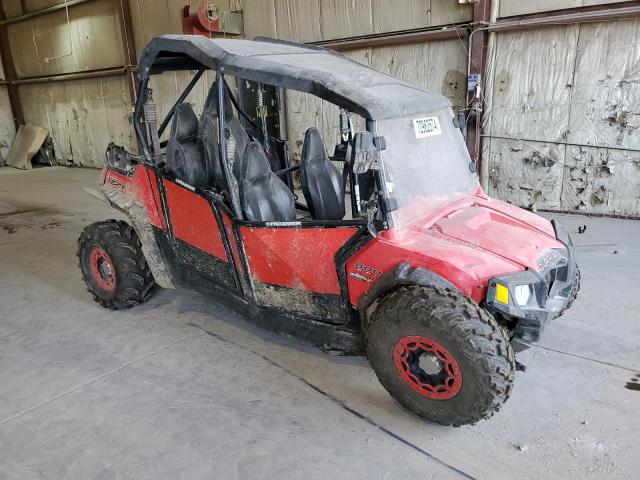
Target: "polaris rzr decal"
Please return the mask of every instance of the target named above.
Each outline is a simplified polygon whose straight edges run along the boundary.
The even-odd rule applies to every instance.
[[[417,139],[439,135],[442,133],[438,117],[424,117],[426,118],[413,119],[413,123],[414,127],[415,135]]]
[[[350,276],[358,280],[364,281],[366,282],[370,282],[374,281],[372,279],[358,273],[350,272],[349,275]]]
[[[357,272],[363,273],[371,275],[375,277],[379,277],[381,275],[381,271],[367,265],[365,265],[359,262],[355,262],[354,267],[355,267]]]
[[[176,178],[174,182],[193,192],[195,192],[195,187],[181,180]]]
[[[106,179],[106,183],[110,184],[112,186],[123,192],[126,190],[126,186],[121,182],[113,172],[108,172]]]

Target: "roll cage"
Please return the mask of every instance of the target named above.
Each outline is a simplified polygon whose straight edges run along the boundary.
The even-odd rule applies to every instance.
[[[177,106],[182,103],[200,80],[207,69],[215,71],[218,96],[217,118],[220,133],[225,131],[225,89],[229,94],[233,105],[241,116],[253,123],[247,114],[243,112],[225,80],[225,74],[278,88],[310,93],[348,111],[362,116],[366,121],[366,130],[377,138],[376,119],[410,113],[426,103],[435,107],[450,104],[444,97],[430,93],[346,58],[322,47],[301,45],[284,41],[262,38],[257,41],[210,39],[199,36],[177,36],[169,35],[156,38],[149,43],[142,54],[139,68],[140,88],[134,111],[134,127],[144,162],[162,169],[161,152],[166,143],[159,140],[171,121]],[[312,221],[317,224],[369,224],[369,230],[387,229],[391,225],[390,202],[385,187],[384,165],[380,162],[379,167],[374,172],[374,188],[378,195],[372,202],[361,202],[358,193],[351,188],[352,220]],[[192,70],[196,72],[163,120],[158,125],[149,82],[152,75],[174,70]],[[244,223],[266,223],[244,220],[238,196],[233,194],[233,175],[229,167],[225,135],[219,135],[218,152],[225,184],[223,193],[235,218]],[[353,186],[358,183],[357,175],[345,164],[345,173]],[[379,150],[384,149],[384,141],[376,142]],[[298,167],[288,167],[288,172],[274,172],[278,174],[288,173]],[[304,58],[304,66],[299,65]]]

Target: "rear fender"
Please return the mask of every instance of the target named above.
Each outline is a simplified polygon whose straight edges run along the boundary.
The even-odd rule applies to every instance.
[[[107,167],[103,173],[104,182],[100,190],[85,188],[86,192],[127,215],[141,242],[143,254],[153,275],[155,282],[163,288],[175,288],[165,261],[155,236],[146,206],[135,199],[129,190],[130,177],[117,173]]]

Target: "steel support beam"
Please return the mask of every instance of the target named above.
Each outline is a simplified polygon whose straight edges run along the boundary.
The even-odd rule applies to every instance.
[[[467,92],[467,146],[472,160],[476,166],[476,171],[480,172],[481,136],[482,113],[484,109],[484,105],[482,92],[485,80],[484,76],[485,70],[488,36],[486,29],[491,17],[491,0],[478,0],[474,5],[473,20],[474,30],[469,38],[469,64],[468,75],[480,75],[480,80],[476,88]]]
[[[372,47],[395,46],[439,40],[458,38],[462,38],[467,35],[469,28],[467,24],[454,24],[438,28],[420,29],[386,34],[370,35],[365,36],[334,40],[315,42],[309,44],[321,46],[340,52]]]
[[[0,3],[0,54],[2,57],[2,63],[7,83],[7,88],[11,110],[15,126],[16,132],[21,124],[25,123],[24,115],[17,86],[11,83],[16,79],[16,74],[13,60],[9,44],[7,28],[1,21],[6,19],[4,9]]]
[[[63,3],[25,14],[15,17],[9,18],[3,17],[0,21],[0,26],[6,25],[19,22],[37,17],[70,7],[89,2],[95,1],[97,0],[69,0],[65,3]]]
[[[129,0],[119,0],[121,8],[122,37],[125,59],[125,65],[131,100],[132,105],[135,105],[136,100],[139,89],[139,80],[136,74],[137,56],[134,38],[132,19]]]
[[[61,81],[77,80],[91,78],[101,78],[111,76],[124,75],[127,71],[127,67],[121,66],[123,67],[117,67],[109,68],[66,73],[54,75],[22,78],[8,81],[9,85],[14,85],[37,84]]]

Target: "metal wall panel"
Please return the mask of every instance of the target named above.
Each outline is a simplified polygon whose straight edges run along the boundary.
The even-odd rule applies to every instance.
[[[0,153],[5,160],[6,160],[15,135],[15,129],[12,112],[9,99],[7,85],[0,85]]]
[[[519,0],[499,0],[500,4],[499,13],[500,17],[543,12],[553,10],[576,7],[599,5],[605,5],[609,3],[616,3],[622,1],[633,1],[631,0],[529,0],[525,1]]]
[[[625,215],[640,215],[640,20],[581,25],[579,39],[567,141],[571,143],[610,146],[614,148],[600,148],[567,146],[565,162],[567,166],[563,188],[562,209]],[[630,150],[617,150],[623,147]]]
[[[371,0],[374,32],[379,33],[437,26],[471,21],[473,16],[473,4],[460,4],[456,1],[446,0],[395,0],[391,3],[387,0]]]
[[[461,5],[455,0],[374,0],[244,0],[243,5],[246,38],[253,38],[258,35],[275,36],[282,39],[306,42],[329,40],[433,26],[471,21],[474,6],[467,4]]]
[[[124,57],[119,4],[110,0],[97,0],[69,8],[69,23],[64,9],[42,16],[8,25],[9,42],[18,78],[48,75],[120,66],[124,64]]]
[[[79,166],[102,167],[104,163],[104,154],[107,144],[112,141],[130,148],[135,148],[135,143],[130,126],[131,109],[127,82],[124,76],[101,78],[19,86],[25,117],[29,123],[47,128],[53,140],[57,161],[61,164],[72,163]]]
[[[531,31],[498,34],[490,45],[483,161],[485,165],[484,183],[490,194],[518,205],[543,209],[640,216],[640,20],[564,26]]]

